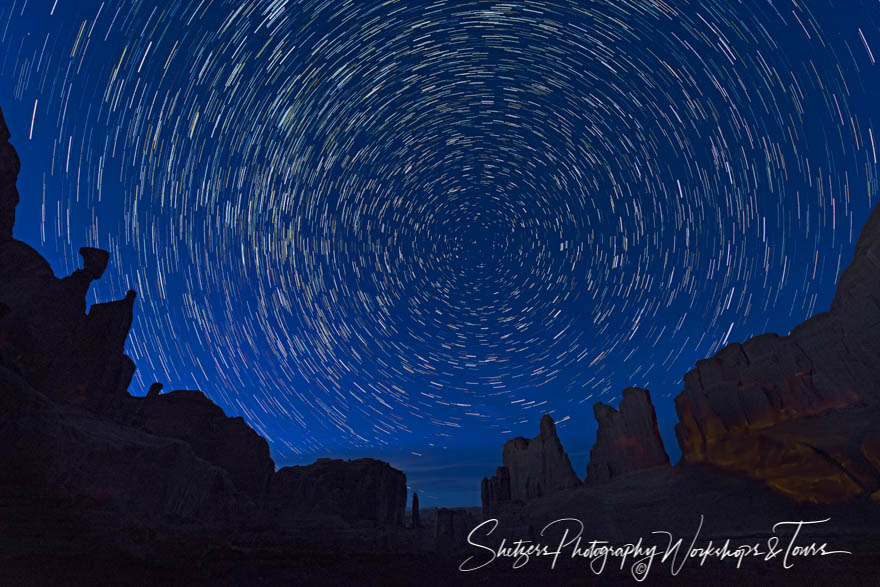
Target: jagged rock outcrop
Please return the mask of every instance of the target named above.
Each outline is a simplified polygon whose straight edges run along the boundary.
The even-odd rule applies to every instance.
[[[601,402],[594,405],[594,413],[598,423],[597,440],[590,454],[585,483],[594,484],[605,482],[624,474],[642,470],[669,466],[669,458],[664,448],[659,431],[655,410],[648,391],[640,388],[627,388],[622,393],[622,399],[618,410]]]
[[[711,358],[698,362],[696,368],[685,375],[685,390],[674,400],[680,421],[675,430],[686,461],[711,463],[764,479],[775,488],[795,498],[813,501],[838,501],[876,490],[877,471],[869,457],[852,460],[853,451],[871,452],[871,447],[858,448],[868,430],[849,429],[818,433],[814,427],[786,425],[787,437],[772,432],[780,424],[811,420],[817,415],[849,407],[872,406],[880,404],[880,207],[876,207],[860,236],[852,264],[843,272],[830,311],[815,316],[794,328],[788,337],[766,334],[739,344],[728,345]],[[790,463],[800,463],[801,472],[793,471]]]
[[[149,388],[146,397],[149,398],[153,398],[159,396],[164,388],[163,384],[158,382],[154,382]]]
[[[507,510],[512,502],[511,491],[510,473],[507,467],[501,466],[496,469],[496,474],[489,478],[483,478],[481,485],[481,496],[483,520],[497,517]]]
[[[282,525],[296,525],[299,520],[314,516],[336,517],[346,522],[366,521],[397,526],[403,526],[407,494],[405,474],[382,461],[367,458],[352,460],[327,459],[323,458],[310,465],[283,467],[272,475],[266,500],[266,509],[270,519]]]
[[[22,376],[35,388],[51,398],[101,411],[110,410],[124,397],[134,371],[134,365],[123,352],[131,321],[135,295],[132,290],[120,301],[93,305],[87,315],[85,297],[92,281],[99,278],[106,268],[109,257],[107,251],[86,247],[79,250],[85,266],[62,279],[56,278],[47,262],[34,249],[12,237],[16,205],[20,202],[15,182],[20,169],[20,159],[9,141],[10,134],[0,111],[0,309],[0,363]]]
[[[574,471],[557,435],[554,421],[550,415],[546,414],[541,418],[539,435],[532,439],[517,437],[506,442],[503,449],[502,458],[503,466],[498,467],[494,476],[482,480],[481,495],[483,518],[488,519],[516,509],[529,500],[577,487],[582,484]]]
[[[95,493],[113,498],[137,516],[174,513],[204,522],[219,519],[211,507],[256,519],[270,509],[283,521],[304,513],[321,513],[352,521],[366,520],[402,525],[407,492],[404,475],[383,462],[366,459],[349,462],[322,460],[309,467],[286,468],[277,474],[266,442],[240,418],[230,418],[200,391],[177,390],[162,395],[162,384],[153,384],[145,397],[132,397],[127,391],[135,366],[123,351],[132,322],[135,291],[129,291],[123,300],[94,304],[86,311],[86,296],[92,282],[104,274],[110,257],[106,251],[88,247],[79,249],[84,265],[62,280],[55,277],[48,263],[32,247],[11,238],[18,195],[15,184],[20,165],[0,113],[0,363],[3,400],[14,407],[0,413],[0,435],[9,440],[0,451],[0,462],[29,473],[29,479],[14,475],[30,492],[61,488],[72,495]]]
[[[224,470],[198,458],[189,445],[181,441],[152,435],[102,418],[82,408],[52,401],[32,388],[22,377],[0,365],[0,493],[4,507],[0,521],[6,530],[15,533],[18,526],[11,526],[5,515],[16,506],[41,500],[46,508],[68,508],[70,512],[93,512],[98,524],[107,518],[98,517],[113,511],[118,517],[116,525],[133,520],[143,526],[154,527],[184,519],[198,520],[202,523],[225,524],[253,517],[255,512]]]
[[[135,292],[129,291],[123,300],[95,304],[85,313],[85,298],[90,283],[103,272],[102,265],[94,261],[95,249],[81,250],[87,268],[80,269],[64,279],[57,279],[44,259],[28,245],[14,240],[0,241],[0,302],[6,310],[0,318],[0,361],[9,368],[21,374],[38,390],[56,400],[85,407],[97,412],[110,412],[125,396],[134,371],[134,364],[124,353],[124,346],[132,321]]]
[[[126,392],[135,368],[123,350],[132,322],[135,292],[130,290],[122,300],[93,304],[86,313],[86,296],[92,282],[102,276],[108,266],[109,252],[87,246],[80,249],[83,266],[61,280],[55,277],[47,261],[30,246],[12,238],[15,207],[19,200],[15,184],[20,165],[17,154],[8,141],[10,135],[0,112],[0,383],[0,460],[2,493],[42,498],[74,509],[85,504],[99,512],[113,511],[140,524],[160,524],[169,519],[191,518],[204,523],[227,523],[236,518],[254,518],[253,495],[262,493],[273,468],[266,443],[240,420],[226,419],[221,410],[199,393],[201,401],[180,403],[179,396],[135,399]],[[130,426],[128,421],[138,402],[144,402],[140,429]]]
[[[163,394],[159,394],[137,399],[137,412],[131,423],[138,428],[155,435],[179,439],[188,443],[199,457],[227,471],[236,487],[248,494],[258,504],[264,498],[270,476],[276,471],[266,440],[249,427],[241,417],[230,418],[215,404],[200,391],[177,390]]]
[[[580,481],[574,471],[557,435],[554,421],[548,414],[541,418],[539,435],[532,439],[517,437],[505,443],[502,456],[503,465],[509,474],[510,496],[512,500],[528,500],[552,494],[556,492],[580,486]],[[499,487],[502,496],[504,490]]]
[[[19,196],[16,185],[17,177],[20,171],[20,160],[15,150],[9,142],[10,133],[3,117],[2,110],[0,110],[0,243],[12,240],[13,229],[15,218],[15,209],[19,201]]]

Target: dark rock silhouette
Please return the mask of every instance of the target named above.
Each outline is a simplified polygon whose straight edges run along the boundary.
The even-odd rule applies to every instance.
[[[15,209],[19,201],[19,196],[16,185],[17,177],[20,171],[20,161],[16,152],[9,142],[10,133],[0,110],[0,243],[12,240],[15,217]]]
[[[467,546],[466,536],[473,529],[477,522],[467,510],[459,508],[437,508],[435,515],[435,530],[434,534],[436,550],[440,552],[461,551]]]
[[[148,390],[146,397],[148,398],[152,398],[156,397],[161,394],[164,387],[162,383],[154,382]]]
[[[556,433],[555,423],[550,415],[546,414],[541,418],[539,435],[532,439],[518,437],[505,442],[502,455],[503,466],[498,468],[494,477],[482,479],[481,494],[484,517],[491,517],[504,509],[529,500],[578,487],[581,482],[575,473]]]
[[[872,463],[876,456],[870,442],[864,444],[870,429],[859,425],[859,406],[874,406],[880,399],[880,206],[873,211],[860,236],[852,264],[843,272],[830,311],[814,316],[793,329],[788,337],[766,334],[723,348],[714,357],[698,362],[696,368],[685,375],[685,389],[675,400],[680,420],[675,429],[685,461],[710,463],[759,478],[791,497],[811,501],[840,501],[880,490],[880,472]],[[839,421],[839,428],[828,429],[817,416],[850,407],[850,423]]]
[[[594,411],[598,424],[596,443],[590,453],[585,483],[592,484],[606,482],[617,476],[646,469],[669,466],[669,459],[660,436],[655,410],[647,390],[636,388],[628,388],[623,391],[619,411],[602,403],[595,404]]]
[[[156,527],[182,517],[202,520],[207,523],[227,523],[256,513],[238,491],[225,471],[198,458],[187,443],[155,436],[101,418],[77,407],[53,402],[35,390],[20,376],[0,366],[0,448],[0,487],[7,507],[38,498],[44,499],[46,507],[62,505],[72,509],[87,507],[99,511],[108,511],[148,527]]]
[[[483,518],[487,519],[496,517],[512,504],[510,474],[508,467],[501,466],[496,469],[496,474],[489,478],[483,478],[481,486],[481,495]]]
[[[412,528],[420,528],[421,526],[419,507],[419,500],[417,492],[413,492],[412,501],[411,514],[412,520]]]
[[[127,389],[134,371],[134,364],[124,353],[124,346],[131,324],[135,294],[132,290],[120,301],[95,304],[85,313],[85,296],[97,270],[93,259],[87,259],[90,270],[82,269],[63,279],[56,279],[44,258],[26,244],[14,240],[0,241],[0,301],[8,310],[0,321],[4,352],[4,365],[22,375],[38,390],[54,399],[100,412],[111,412],[127,395]]]
[[[280,469],[271,477],[266,502],[270,519],[282,524],[295,525],[301,519],[317,515],[340,518],[346,522],[364,521],[403,526],[407,493],[405,475],[385,462],[373,459],[340,460],[323,458],[310,465],[286,467]]]
[[[541,418],[539,435],[532,439],[518,437],[506,442],[504,446],[502,459],[504,467],[508,469],[510,478],[511,500],[527,500],[580,486],[580,481],[574,471],[557,435],[554,421],[548,414]]]
[[[123,301],[94,305],[86,315],[85,297],[91,282],[103,275],[109,256],[107,252],[85,246],[80,251],[85,267],[60,280],[55,277],[49,265],[33,248],[12,238],[16,206],[19,200],[16,184],[21,162],[9,141],[9,131],[0,112],[0,304],[4,309],[0,322],[0,362],[22,376],[39,391],[54,399],[100,411],[110,410],[125,395],[135,366],[122,352],[131,323],[134,292],[129,292]]]
[[[136,293],[130,290],[122,300],[85,306],[90,284],[105,273],[110,256],[105,250],[81,247],[82,267],[63,279],[56,278],[49,265],[33,248],[12,238],[15,207],[19,200],[15,184],[20,164],[0,112],[0,443],[0,513],[50,507],[63,519],[75,514],[85,533],[107,537],[115,549],[123,528],[152,528],[166,536],[177,535],[188,522],[211,528],[207,542],[221,544],[243,524],[265,529],[275,522],[294,519],[302,512],[337,517],[341,524],[364,522],[402,526],[407,491],[405,476],[384,462],[367,459],[346,462],[322,460],[309,467],[286,468],[276,473],[267,442],[240,418],[230,418],[200,391],[177,390],[161,395],[162,384],[153,383],[145,397],[133,397],[127,392],[135,367],[123,351],[132,322]],[[28,515],[17,527],[40,537],[40,530],[24,530],[42,518]],[[330,537],[340,526],[326,528]]]
[[[152,434],[186,441],[200,458],[227,471],[236,487],[248,494],[257,503],[262,503],[270,477],[276,471],[267,442],[245,423],[241,417],[227,418],[223,411],[200,391],[176,390],[168,393],[136,399],[137,412],[131,421],[132,425]]]

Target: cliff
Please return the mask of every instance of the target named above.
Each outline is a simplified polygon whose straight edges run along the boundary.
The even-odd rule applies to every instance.
[[[708,463],[766,481],[771,486],[797,500],[828,502],[852,499],[879,491],[880,478],[875,427],[861,415],[880,402],[880,207],[875,208],[859,237],[853,261],[841,276],[830,311],[814,316],[794,328],[789,336],[766,334],[722,348],[714,357],[698,362],[696,368],[685,375],[685,390],[674,399],[680,420],[676,430],[684,461]]]

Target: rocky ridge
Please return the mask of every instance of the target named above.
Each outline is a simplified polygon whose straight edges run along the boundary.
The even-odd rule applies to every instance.
[[[136,294],[130,290],[123,299],[86,306],[86,296],[92,282],[102,276],[110,260],[107,251],[86,247],[79,250],[84,265],[65,278],[56,278],[48,263],[30,246],[13,238],[20,159],[9,141],[10,134],[0,111],[0,416],[1,511],[13,511],[35,495],[46,496],[69,510],[87,504],[91,522],[102,524],[111,511],[140,527],[168,527],[186,519],[207,525],[274,524],[305,511],[335,517],[340,524],[363,523],[401,526],[407,493],[405,474],[377,460],[319,461],[311,466],[276,469],[266,442],[240,418],[230,418],[201,391],[181,390],[162,394],[162,384],[154,383],[144,398],[127,393],[136,366],[123,352],[131,325]]]

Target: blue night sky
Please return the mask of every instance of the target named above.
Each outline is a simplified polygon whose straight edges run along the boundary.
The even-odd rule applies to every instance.
[[[618,403],[621,389],[633,385],[651,389],[669,455],[677,461],[672,398],[681,391],[683,374],[726,344],[768,331],[786,333],[803,318],[828,309],[838,275],[851,259],[854,243],[878,195],[880,4],[877,0],[310,1],[2,0],[0,10],[0,100],[23,163],[16,237],[40,249],[60,275],[77,268],[80,245],[111,250],[111,268],[92,291],[93,301],[121,298],[130,287],[140,294],[127,351],[138,367],[130,392],[140,396],[154,380],[171,389],[201,388],[230,415],[240,415],[269,440],[277,465],[308,463],[320,456],[383,458],[403,470],[425,506],[479,504],[479,479],[495,471],[506,438],[536,435],[541,414],[550,413],[581,477],[595,436],[594,402]]]

